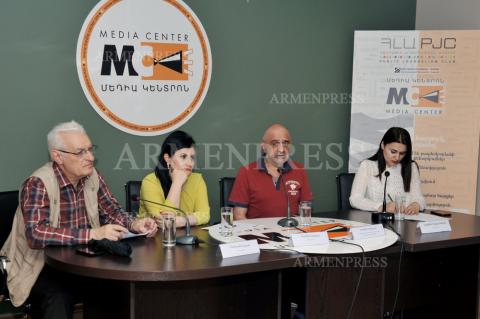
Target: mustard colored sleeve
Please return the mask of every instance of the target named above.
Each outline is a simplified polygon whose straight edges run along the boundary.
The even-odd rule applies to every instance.
[[[208,194],[206,184],[202,176],[203,175],[198,174],[199,178],[198,182],[196,186],[195,195],[193,214],[196,218],[199,225],[205,224],[210,221],[210,208],[208,198]]]
[[[170,206],[175,206],[170,201],[165,199],[165,196],[162,188],[160,182],[153,172],[144,178],[142,182],[140,193],[140,198],[143,199],[160,203]],[[176,211],[160,206],[160,205],[144,201],[141,201],[140,206],[138,217],[154,217],[159,216],[161,212],[166,211]]]

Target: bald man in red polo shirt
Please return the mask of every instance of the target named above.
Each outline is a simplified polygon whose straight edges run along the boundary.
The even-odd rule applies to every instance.
[[[287,210],[287,195],[289,199],[292,214],[296,216],[298,209],[298,202],[306,200],[312,201],[312,195],[305,170],[301,164],[289,160],[289,154],[291,139],[289,131],[283,126],[279,124],[273,124],[265,131],[261,145],[264,156],[258,160],[240,168],[237,175],[234,186],[229,198],[229,204],[234,206],[234,216],[235,220],[250,218],[277,217],[285,217]]]

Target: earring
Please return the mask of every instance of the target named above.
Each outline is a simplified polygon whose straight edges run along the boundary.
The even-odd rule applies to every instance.
[[[170,171],[171,167],[170,164],[171,163],[167,162],[167,167]]]

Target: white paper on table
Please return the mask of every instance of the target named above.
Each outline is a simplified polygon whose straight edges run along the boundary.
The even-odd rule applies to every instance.
[[[446,219],[446,218],[429,214],[421,213],[413,215],[405,215],[405,220],[419,221],[421,222],[428,221],[426,222],[433,221],[438,221]]]
[[[236,221],[234,221],[233,224],[233,229],[235,233],[237,233],[247,231],[252,231],[256,230],[263,231],[261,230],[266,230],[270,229],[265,226],[260,224],[244,223]],[[214,225],[201,228],[204,230],[208,230],[217,228],[221,227],[221,224],[218,224]]]
[[[129,231],[129,232],[123,235],[122,235],[121,239],[125,239],[132,238],[136,237],[143,236],[147,235],[149,233],[133,233]]]

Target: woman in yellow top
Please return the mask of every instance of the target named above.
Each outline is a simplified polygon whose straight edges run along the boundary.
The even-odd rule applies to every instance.
[[[208,223],[210,218],[210,210],[206,185],[204,180],[201,174],[192,172],[195,162],[195,150],[194,146],[195,142],[190,135],[182,131],[175,131],[168,135],[162,145],[157,166],[154,171],[144,178],[141,186],[140,197],[145,200],[162,203],[166,205],[179,208],[187,214],[189,219],[190,225],[198,225]],[[146,217],[160,217],[162,212],[173,210],[150,202],[141,201],[140,205],[139,216]],[[183,227],[186,223],[185,216],[177,212],[176,223],[177,227]]]

